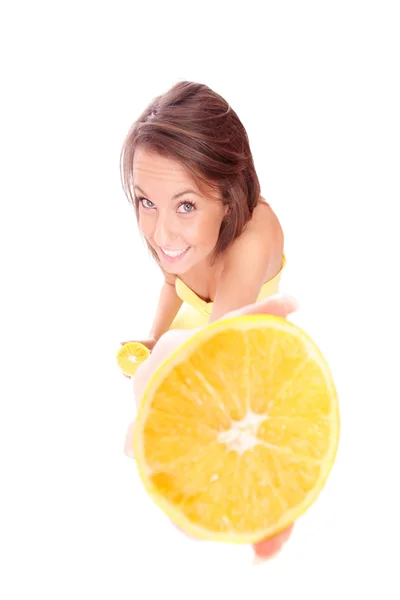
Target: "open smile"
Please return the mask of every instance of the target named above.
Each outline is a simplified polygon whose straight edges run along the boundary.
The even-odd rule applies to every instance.
[[[160,247],[159,248],[163,257],[168,261],[171,262],[175,262],[181,259],[187,253],[190,248],[190,246],[189,246],[179,249],[167,249]]]

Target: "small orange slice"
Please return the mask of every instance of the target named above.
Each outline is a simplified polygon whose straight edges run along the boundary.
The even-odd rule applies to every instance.
[[[128,342],[119,349],[117,353],[117,362],[119,366],[124,374],[130,376],[134,375],[139,365],[147,359],[150,354],[150,352],[148,348],[139,342]]]
[[[223,319],[198,331],[169,357],[155,372],[142,397],[135,428],[134,451],[141,479],[152,498],[179,527],[199,538],[240,543],[253,543],[279,533],[295,521],[315,500],[323,487],[334,462],[339,438],[339,412],[336,392],[330,371],[321,353],[311,339],[297,326],[284,319],[265,314]]]

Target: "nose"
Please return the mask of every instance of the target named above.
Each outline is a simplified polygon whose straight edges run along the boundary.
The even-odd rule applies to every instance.
[[[176,237],[174,230],[174,226],[171,219],[165,215],[159,215],[157,220],[153,237],[158,246],[167,247],[172,245]]]

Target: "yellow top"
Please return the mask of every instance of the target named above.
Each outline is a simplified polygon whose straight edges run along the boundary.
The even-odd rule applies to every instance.
[[[212,314],[213,302],[207,302],[202,299],[180,279],[177,277],[175,281],[175,286],[177,294],[181,299],[192,307],[201,314],[208,317]],[[260,301],[268,297],[278,293],[281,276],[282,271],[286,263],[286,257],[283,255],[282,265],[280,271],[270,280],[264,283],[260,291],[257,301]]]

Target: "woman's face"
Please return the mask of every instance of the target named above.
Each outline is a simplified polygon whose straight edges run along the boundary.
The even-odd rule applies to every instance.
[[[135,150],[133,167],[134,189],[139,206],[139,226],[142,233],[158,255],[162,267],[166,272],[179,275],[206,261],[214,249],[217,242],[221,224],[228,209],[218,197],[206,197],[195,184],[190,175],[179,162],[139,147]]]

